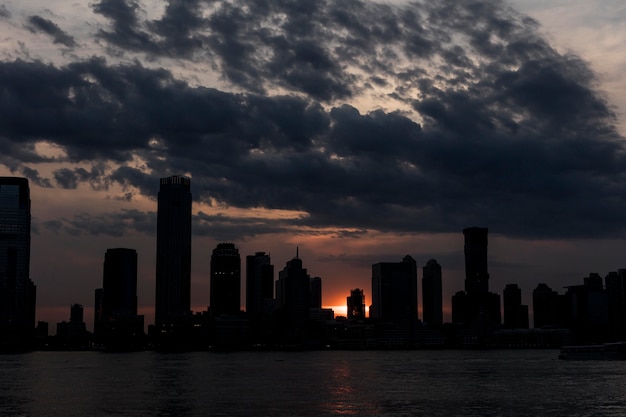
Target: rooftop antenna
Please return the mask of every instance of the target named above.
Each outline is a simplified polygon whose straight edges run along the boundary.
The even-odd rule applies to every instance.
[[[296,259],[299,259],[299,248],[297,245],[296,250]]]

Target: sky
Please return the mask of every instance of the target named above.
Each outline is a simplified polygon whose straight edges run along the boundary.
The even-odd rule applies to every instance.
[[[542,282],[563,293],[565,285],[579,284],[590,272],[605,273],[626,267],[626,47],[626,5],[615,0],[583,1],[487,0],[412,2],[260,0],[175,0],[0,1],[0,175],[24,176],[30,179],[32,207],[31,277],[38,288],[37,319],[54,323],[69,319],[70,304],[84,304],[87,326],[92,326],[94,290],[102,285],[102,265],[106,248],[136,248],[139,256],[138,304],[148,323],[153,323],[156,201],[159,178],[174,175],[191,176],[193,200],[192,308],[198,312],[208,306],[210,252],[220,242],[235,242],[243,258],[258,251],[269,252],[277,272],[298,252],[310,275],[323,277],[323,303],[340,313],[351,288],[364,288],[367,305],[371,302],[371,264],[413,257],[421,268],[431,258],[442,264],[446,307],[453,293],[463,288],[463,227],[489,227],[490,290],[501,294],[506,284],[517,283],[523,290],[523,302],[532,305],[532,289]]]

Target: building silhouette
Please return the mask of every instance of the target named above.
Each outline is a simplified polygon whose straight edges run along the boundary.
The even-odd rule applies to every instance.
[[[561,312],[563,309],[563,303],[562,298],[557,292],[553,290],[545,283],[539,283],[533,291],[533,327],[537,329],[546,328],[555,328],[564,326]]]
[[[441,267],[436,260],[432,259],[423,267],[422,290],[422,295],[423,321],[430,326],[441,326],[443,323],[442,286],[442,274]]]
[[[168,328],[186,319],[190,314],[191,246],[191,219],[192,195],[190,191],[190,179],[183,176],[173,176],[160,179],[160,189],[158,193],[157,232],[155,326],[158,332],[166,331],[165,324]]]
[[[35,322],[36,288],[30,278],[30,250],[31,206],[29,184],[27,178],[9,177],[0,177],[0,349],[23,349],[29,347],[34,336]]]
[[[528,314],[528,306],[522,304],[522,294],[521,290],[517,284],[507,284],[503,292],[503,302],[504,318],[503,327],[510,329],[529,329]]]
[[[302,260],[296,255],[297,257],[287,262],[283,270],[279,271],[278,279],[276,282],[276,294],[283,331],[286,332],[285,336],[292,341],[302,337],[305,328],[308,321],[310,300],[310,278],[307,271],[303,266]]]
[[[310,277],[310,283],[309,296],[310,294],[309,308],[313,308],[320,309],[322,308],[322,281],[320,277]]]
[[[452,321],[458,324],[473,325],[477,334],[486,334],[499,327],[501,323],[500,298],[498,294],[489,292],[488,253],[488,228],[471,227],[463,230],[465,243],[464,247],[465,261],[465,291],[459,291],[452,298]]]
[[[246,258],[246,312],[252,316],[259,315],[267,311],[265,307],[274,297],[274,267],[271,263],[270,256],[264,252],[256,252],[255,255],[248,255]]]
[[[112,349],[132,349],[137,347],[142,343],[144,322],[143,317],[137,314],[137,253],[134,249],[120,248],[106,250],[103,268],[103,288],[96,290],[94,333],[97,340]]]
[[[241,281],[241,262],[239,252],[233,243],[219,243],[212,253],[210,267],[210,306],[212,314],[215,317],[222,315],[234,315],[239,313],[241,309],[240,301]]]
[[[366,317],[365,299],[363,290],[358,288],[350,290],[350,294],[347,298],[347,318],[350,320],[364,320]]]
[[[408,255],[400,262],[383,262],[372,265],[372,304],[370,308],[370,318],[392,323],[404,323],[415,322],[418,318],[418,305],[417,272],[416,261]]]
[[[608,322],[610,341],[622,341],[626,340],[626,269],[620,269],[617,271],[609,272],[605,278],[605,284],[608,300]]]
[[[88,348],[88,334],[86,328],[86,324],[84,321],[83,306],[79,304],[72,304],[70,307],[70,318],[69,322],[65,321],[57,323],[56,344],[57,348],[61,348],[73,350],[82,350]]]

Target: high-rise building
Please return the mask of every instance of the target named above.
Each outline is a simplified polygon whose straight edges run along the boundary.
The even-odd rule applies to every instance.
[[[310,280],[309,296],[310,294],[309,308],[322,309],[322,279],[319,277],[311,277]]]
[[[620,269],[617,271],[610,272],[605,278],[605,285],[608,299],[609,321],[609,333],[611,341],[617,341],[626,340],[626,269]]]
[[[465,261],[465,291],[459,291],[452,298],[452,317],[454,323],[465,324],[476,322],[487,332],[497,329],[501,323],[500,298],[498,294],[489,292],[489,279],[487,255],[488,241],[488,228],[471,227],[463,230],[465,243],[464,247]]]
[[[108,317],[118,316],[119,317],[133,317],[137,315],[137,261],[138,259],[136,250],[124,248],[115,248],[106,250],[103,271],[103,314]]]
[[[350,296],[347,297],[347,318],[351,320],[361,320],[365,319],[366,314],[365,301],[364,293],[362,289],[357,288],[350,291]]]
[[[258,315],[264,313],[264,305],[274,297],[274,267],[271,263],[270,256],[264,252],[256,252],[255,255],[248,255],[246,258],[246,312],[250,315]]]
[[[210,306],[212,315],[216,317],[225,314],[233,315],[239,313],[241,309],[240,301],[241,281],[241,262],[239,252],[233,243],[219,243],[212,253],[210,268]]]
[[[190,315],[191,241],[192,195],[190,191],[190,179],[183,176],[172,176],[160,179],[160,189],[158,193],[157,234],[155,323],[158,331],[165,323],[174,323],[182,318]]]
[[[372,265],[372,305],[370,309],[370,317],[378,320],[395,323],[408,323],[416,321],[418,317],[417,271],[416,262],[411,256],[406,255],[401,262],[385,262]]]
[[[485,293],[489,291],[488,282],[489,278],[487,257],[488,251],[488,228],[471,227],[463,230],[465,241],[464,249],[465,259],[465,272],[466,276],[465,285],[465,290],[468,294],[479,293]]]
[[[144,317],[137,315],[137,253],[135,249],[119,248],[114,248],[106,250],[103,268],[103,288],[96,290],[94,332],[97,339],[109,347],[122,348],[129,348],[137,343],[138,339],[143,336]]]
[[[529,327],[528,318],[528,306],[522,304],[522,293],[517,284],[507,284],[503,292],[503,302],[504,318],[503,327],[511,329],[526,329]]]
[[[442,286],[442,274],[441,267],[436,260],[432,259],[423,267],[422,292],[423,301],[422,305],[423,311],[423,321],[430,326],[441,326],[443,323]]]
[[[34,334],[35,322],[35,307],[36,287],[30,279],[29,269],[30,261],[30,229],[31,223],[29,182],[26,178],[8,177],[0,177],[0,348],[17,348],[26,347],[31,341]]]
[[[308,319],[310,296],[310,278],[307,271],[303,266],[302,260],[297,257],[287,262],[283,270],[279,272],[279,276],[276,285],[276,289],[277,299],[280,309],[285,320],[285,325],[290,329],[302,329]]]

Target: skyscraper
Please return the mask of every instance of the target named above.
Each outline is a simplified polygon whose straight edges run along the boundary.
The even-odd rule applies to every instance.
[[[415,321],[418,317],[417,271],[416,262],[411,256],[406,255],[400,263],[385,262],[372,265],[372,306],[370,310],[370,317],[384,321],[395,323],[406,323]]]
[[[116,349],[128,349],[137,345],[139,340],[143,335],[144,320],[142,316],[137,315],[137,253],[134,249],[120,248],[106,250],[103,268],[103,289],[96,289],[94,332],[97,339],[109,348]]]
[[[0,177],[0,348],[17,348],[26,347],[31,341],[35,325],[35,304],[36,288],[29,276],[30,254],[30,228],[31,224],[29,184],[27,178],[5,177]]]
[[[488,243],[488,228],[471,227],[463,230],[464,237],[465,271],[465,291],[459,291],[452,298],[452,318],[455,323],[469,324],[477,320],[482,323],[481,326],[488,327],[490,331],[499,328],[501,323],[500,298],[498,294],[489,292],[489,279],[487,253]]]
[[[423,268],[422,288],[423,304],[423,319],[425,323],[431,326],[441,326],[443,322],[442,289],[442,276],[441,267],[436,260],[431,258]]]
[[[192,195],[190,191],[190,179],[183,176],[173,176],[160,179],[160,189],[158,193],[157,234],[155,323],[158,330],[164,323],[173,323],[190,314],[191,247],[191,219]]]
[[[210,268],[210,305],[212,314],[216,317],[223,314],[236,314],[240,312],[241,268],[241,262],[239,252],[233,243],[219,243],[212,253]]]
[[[271,262],[270,256],[264,252],[256,252],[255,255],[248,255],[246,258],[246,312],[250,315],[254,316],[263,313],[265,301],[274,298],[274,268]]]
[[[297,257],[286,263],[284,269],[279,272],[279,277],[276,283],[276,292],[278,303],[286,321],[285,324],[290,329],[302,329],[308,319],[310,299],[310,277],[307,271],[303,266],[302,260]]]
[[[472,227],[463,230],[465,241],[464,249],[465,259],[465,271],[466,275],[465,286],[465,290],[468,294],[481,293],[485,293],[489,292],[488,283],[489,278],[487,257],[488,249],[488,228]]]

